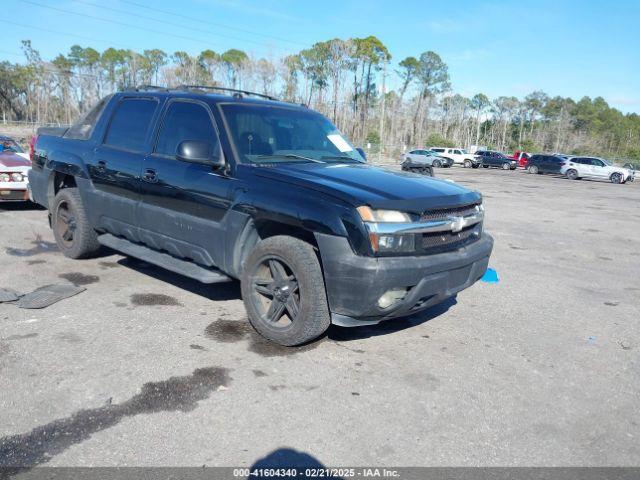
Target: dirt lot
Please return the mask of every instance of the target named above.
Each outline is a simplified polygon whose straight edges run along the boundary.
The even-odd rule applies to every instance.
[[[207,287],[113,253],[89,261],[72,261],[57,252],[43,210],[0,206],[0,285],[27,292],[45,284],[68,281],[87,286],[83,293],[42,310],[22,310],[8,303],[0,306],[0,465],[12,458],[51,466],[130,465],[249,465],[278,449],[289,448],[311,455],[326,465],[640,465],[640,184],[615,185],[504,171],[453,169],[436,173],[483,192],[487,213],[486,229],[496,238],[491,265],[499,273],[499,284],[478,283],[452,301],[412,318],[359,329],[332,328],[324,339],[299,349],[280,348],[261,340],[248,326],[237,283]]]

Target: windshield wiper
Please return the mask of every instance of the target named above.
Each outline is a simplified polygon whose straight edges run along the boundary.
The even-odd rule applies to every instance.
[[[308,157],[303,156],[294,154],[274,154],[270,155],[259,155],[254,158],[264,160],[268,159],[281,158],[300,160],[308,161],[318,163],[325,163],[320,160],[315,159]]]
[[[334,156],[322,156],[321,159],[328,159],[345,160],[358,163],[363,163],[363,162],[346,155],[336,155]]]

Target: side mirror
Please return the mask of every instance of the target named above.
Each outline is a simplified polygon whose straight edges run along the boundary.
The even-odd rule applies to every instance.
[[[214,168],[221,168],[224,166],[224,162],[221,156],[213,152],[211,143],[191,140],[187,140],[180,142],[177,149],[176,158],[181,161],[198,164],[210,165]]]
[[[367,160],[367,158],[364,149],[357,147],[356,149],[358,152],[362,157],[366,162]]]

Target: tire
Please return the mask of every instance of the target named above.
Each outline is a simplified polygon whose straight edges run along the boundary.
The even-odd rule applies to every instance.
[[[463,166],[465,168],[470,168],[472,167],[472,163],[471,160],[466,159],[465,161],[464,159]]]
[[[617,172],[613,172],[610,177],[610,181],[613,183],[620,184],[624,183],[624,179],[622,174]]]
[[[537,166],[535,165],[530,165],[527,170],[531,174],[535,174],[539,173],[539,170]]]
[[[504,170],[510,170],[511,166],[510,167],[510,163],[506,162],[502,164],[501,168]]]
[[[330,324],[330,317],[322,272],[318,258],[312,246],[304,241],[288,236],[274,236],[261,241],[257,244],[246,261],[241,280],[242,295],[251,325],[260,334],[273,342],[286,346],[293,346],[302,344],[317,338],[327,330]]]
[[[482,167],[485,168],[489,168],[489,166],[488,165],[484,165],[483,163]]]
[[[440,160],[434,160],[432,163],[433,167],[434,167],[438,168],[442,166],[442,164]]]
[[[573,169],[569,169],[565,174],[566,178],[572,180],[576,180],[579,178],[577,170]]]
[[[480,167],[480,164],[472,164],[472,168],[476,169]]]
[[[89,223],[83,203],[77,188],[64,188],[58,192],[53,201],[53,206],[51,210],[51,224],[56,242],[60,250],[65,256],[75,259],[88,258],[94,255],[100,248],[96,233]]]

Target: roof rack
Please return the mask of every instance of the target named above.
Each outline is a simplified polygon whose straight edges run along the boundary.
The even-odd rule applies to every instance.
[[[154,85],[140,85],[142,86],[137,86],[126,89],[126,91],[145,91],[152,90],[169,91],[169,89],[168,88]]]
[[[243,95],[261,97],[270,100],[277,101],[278,99],[274,97],[264,94],[248,91],[230,88],[214,86],[196,85],[181,85],[175,88],[177,89],[190,90],[211,90],[232,93],[236,97],[241,98]]]

